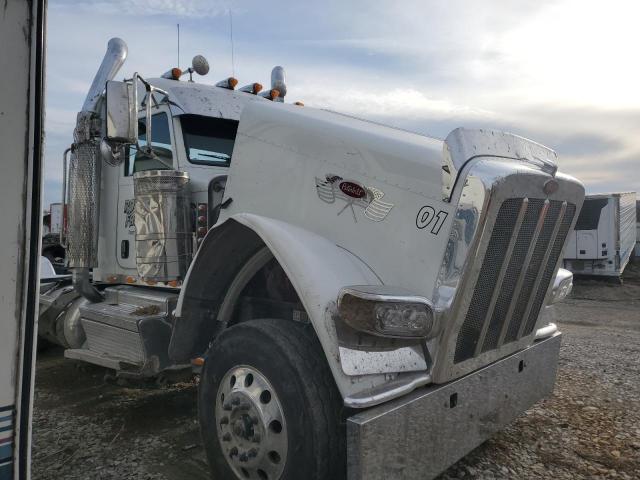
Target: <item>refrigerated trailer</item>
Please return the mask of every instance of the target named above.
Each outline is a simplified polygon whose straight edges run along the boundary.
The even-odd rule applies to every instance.
[[[637,231],[636,192],[618,192],[616,193],[594,194],[587,196],[574,229],[570,232],[564,252],[564,264],[566,268],[576,274],[610,276],[617,277],[621,276],[633,253],[636,246]]]
[[[62,203],[52,203],[49,210],[50,218],[49,233],[60,234],[62,229],[63,223],[64,208]]]
[[[634,254],[636,258],[636,261],[639,257],[640,259],[640,200],[636,200],[636,249]]]
[[[45,214],[45,219],[43,223],[42,246],[41,251],[43,256],[47,257],[52,264],[60,271],[64,271],[64,262],[66,254],[66,250],[63,245],[62,230],[65,222],[66,210],[63,203],[58,202],[56,203],[51,203],[47,214]]]

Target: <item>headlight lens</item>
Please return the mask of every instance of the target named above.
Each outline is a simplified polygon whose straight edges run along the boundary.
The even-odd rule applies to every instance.
[[[549,304],[553,304],[558,302],[564,299],[571,293],[573,286],[573,274],[568,270],[560,268],[554,280],[554,285],[553,285],[551,298]]]
[[[426,338],[432,335],[434,328],[434,313],[430,301],[422,297],[411,295],[397,289],[386,287],[364,286],[344,287],[340,293],[338,300],[338,307],[340,315],[343,321],[354,329],[379,336],[406,338]]]

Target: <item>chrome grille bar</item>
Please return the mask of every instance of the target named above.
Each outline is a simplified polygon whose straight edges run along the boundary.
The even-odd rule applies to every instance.
[[[478,341],[475,348],[474,357],[480,353],[484,344],[486,335],[494,313],[495,308],[509,264],[512,253],[519,235],[523,220],[529,204],[529,199],[525,197],[522,201],[521,207],[513,229],[512,236],[504,256],[500,272],[498,276],[488,309],[484,319],[482,329],[480,333]]]
[[[513,318],[513,314],[521,295],[526,294],[533,296],[531,291],[529,292],[522,292],[522,288],[537,242],[539,236],[543,226],[550,204],[549,200],[546,199],[540,213],[536,227],[529,246],[514,292],[513,299],[503,323],[498,342],[498,347],[502,346],[509,326]],[[523,317],[520,323],[525,323]]]
[[[545,269],[548,263],[550,255],[554,245],[565,215],[567,208],[567,203],[565,200],[561,206],[560,212],[555,223],[553,231],[547,247],[539,270],[530,296],[519,328],[517,338],[521,338],[524,332],[535,298],[535,292],[537,292],[545,272]]]

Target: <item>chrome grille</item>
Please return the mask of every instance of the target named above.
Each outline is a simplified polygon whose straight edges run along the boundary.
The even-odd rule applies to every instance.
[[[504,201],[499,209],[466,316],[457,336],[454,363],[459,363],[500,347],[530,334],[534,327],[575,212],[575,205],[555,200],[512,198]]]

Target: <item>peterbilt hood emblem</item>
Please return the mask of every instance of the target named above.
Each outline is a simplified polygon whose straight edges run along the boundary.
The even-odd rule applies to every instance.
[[[315,180],[318,197],[323,201],[330,204],[335,203],[337,199],[345,202],[344,207],[336,215],[342,214],[348,208],[350,208],[355,222],[357,222],[355,207],[359,207],[364,209],[364,216],[370,220],[378,222],[384,220],[394,205],[380,200],[384,197],[384,192],[374,187],[368,187],[351,180],[346,180],[337,175],[327,174],[324,179],[316,177]]]
[[[543,186],[543,190],[545,194],[550,195],[554,193],[558,190],[559,186],[558,182],[556,180],[550,179],[545,182]]]

